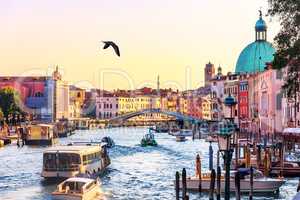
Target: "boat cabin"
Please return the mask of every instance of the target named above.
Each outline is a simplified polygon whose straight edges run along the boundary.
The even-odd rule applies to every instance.
[[[110,163],[109,156],[105,146],[95,145],[69,145],[67,146],[59,146],[50,148],[43,153],[43,166],[42,175],[45,179],[52,178],[56,179],[59,178],[68,178],[83,174],[84,175],[97,175],[101,173]]]
[[[72,199],[73,200],[91,200],[100,195],[101,193],[98,181],[93,179],[86,178],[74,177],[75,178],[70,178],[66,180],[58,185],[56,191],[52,193],[52,195],[53,199],[66,200]]]
[[[50,124],[35,124],[27,126],[28,132],[26,139],[26,145],[52,145],[58,142],[58,138],[57,131],[54,125]]]

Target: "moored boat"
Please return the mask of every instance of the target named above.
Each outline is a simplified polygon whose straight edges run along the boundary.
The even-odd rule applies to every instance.
[[[56,190],[52,194],[53,199],[56,200],[92,200],[102,195],[102,193],[100,189],[100,184],[98,180],[97,180],[86,178],[74,177],[76,178],[70,178],[64,181],[58,185]]]
[[[27,127],[28,129],[28,134],[26,137],[25,145],[52,145],[58,142],[58,137],[56,128],[51,124],[32,124]]]
[[[286,182],[281,178],[270,178],[264,177],[262,173],[258,170],[254,170],[253,189],[254,193],[272,193],[274,194],[279,192],[279,188]],[[241,193],[249,193],[250,191],[250,175],[246,175],[241,177],[240,182],[240,187]],[[190,190],[198,190],[199,188],[200,181],[199,177],[194,176],[196,177],[188,177],[187,180],[187,189]],[[201,176],[201,187],[203,191],[209,191],[210,187],[210,173],[202,173]],[[230,186],[230,191],[233,192],[235,191],[235,182],[234,175],[237,171],[231,171]],[[225,182],[224,175],[222,175],[221,178],[221,191],[224,191],[225,186]],[[182,186],[180,182],[180,184],[180,189]]]

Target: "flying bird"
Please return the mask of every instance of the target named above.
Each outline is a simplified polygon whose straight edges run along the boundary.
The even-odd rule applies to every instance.
[[[105,44],[103,48],[104,49],[106,49],[111,46],[114,50],[117,56],[118,55],[120,58],[120,53],[119,48],[114,42],[110,41],[101,41]]]

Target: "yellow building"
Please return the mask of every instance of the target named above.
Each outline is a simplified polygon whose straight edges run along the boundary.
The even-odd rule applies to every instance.
[[[70,104],[69,105],[69,117],[74,118],[78,118],[82,116],[82,109],[85,99],[85,90],[77,87],[75,86],[70,86],[69,91]]]
[[[203,97],[202,98],[202,104],[201,102],[202,110],[202,118],[206,120],[210,120],[212,119],[212,115],[211,112],[212,114],[211,103],[211,98],[209,93],[208,95],[207,95]]]

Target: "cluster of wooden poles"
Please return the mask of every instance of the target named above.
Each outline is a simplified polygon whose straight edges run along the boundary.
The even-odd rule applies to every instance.
[[[210,187],[208,192],[209,196],[209,200],[214,200],[215,196],[217,200],[221,200],[221,167],[219,166],[217,167],[217,171],[216,173],[215,169],[211,169],[210,178]],[[186,182],[187,177],[186,170],[187,169],[183,168],[181,176],[181,180],[180,178],[180,174],[177,170],[175,177],[175,186],[176,200],[189,200],[189,195],[187,191],[187,180]],[[202,180],[201,169],[201,164],[200,157],[201,156],[197,155],[196,160],[196,175],[199,179],[199,184],[198,191],[201,195],[202,192],[202,188],[201,184]],[[241,176],[239,171],[237,171],[235,175],[235,191],[236,199],[239,200],[241,199],[240,184],[240,182]],[[250,185],[249,200],[253,200],[253,168],[251,165],[250,170]],[[180,181],[182,181],[182,191],[180,196],[180,194]]]

